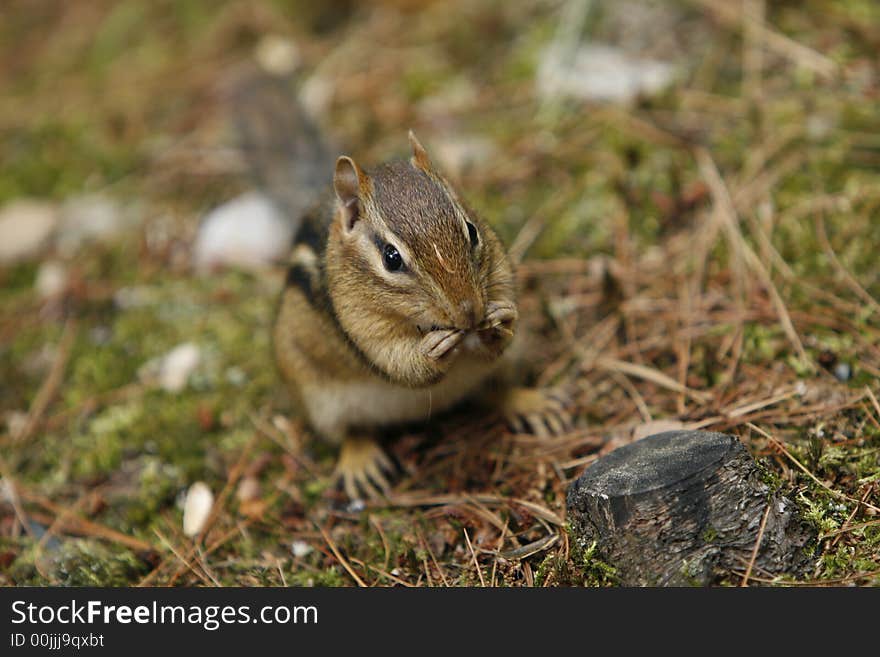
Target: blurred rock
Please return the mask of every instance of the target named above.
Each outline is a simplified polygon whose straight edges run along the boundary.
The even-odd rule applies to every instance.
[[[190,537],[197,535],[204,529],[214,502],[214,497],[209,487],[203,482],[196,482],[188,489],[184,503],[183,520],[183,528],[184,534]]]
[[[139,286],[131,286],[119,288],[114,295],[114,302],[119,309],[123,310],[127,310],[151,305],[157,302],[158,297],[154,289],[144,285]]]
[[[495,144],[489,138],[478,136],[466,136],[456,137],[450,136],[438,140],[432,145],[430,152],[434,155],[445,172],[455,178],[461,178],[468,170],[479,167],[490,159],[496,150]]]
[[[714,46],[716,37],[703,16],[678,3],[649,0],[567,0],[559,5],[558,21],[553,39],[539,56],[536,85],[538,94],[547,101],[569,97],[578,99],[628,104],[639,97],[655,94],[671,83],[675,72],[698,66],[708,49]]]
[[[475,84],[468,78],[460,76],[445,84],[439,92],[427,96],[418,103],[418,111],[423,120],[427,122],[434,122],[441,121],[453,114],[461,114],[472,110],[477,104],[479,100],[479,93]]]
[[[319,73],[314,73],[304,81],[298,95],[298,99],[310,117],[320,117],[327,111],[333,99],[335,88],[333,82]]]
[[[850,364],[845,362],[839,362],[834,366],[833,371],[834,376],[841,382],[845,382],[849,380],[852,376],[852,368]]]
[[[198,366],[201,360],[201,351],[195,343],[185,343],[176,347],[162,357],[149,361],[140,368],[139,376],[144,383],[157,385],[169,392],[180,392],[186,385],[190,376]]]
[[[56,260],[49,260],[41,264],[36,276],[35,285],[35,289],[38,295],[42,298],[51,298],[59,295],[64,291],[67,286],[68,280],[68,275],[66,267],[60,262]]]
[[[266,35],[260,39],[255,50],[255,57],[257,62],[264,71],[273,75],[284,76],[293,73],[299,66],[301,59],[298,47],[292,39],[278,35]]]
[[[237,498],[241,503],[252,501],[259,498],[260,492],[260,486],[258,481],[255,477],[247,476],[240,480],[236,493]]]
[[[20,435],[23,431],[28,423],[29,419],[28,413],[20,410],[12,410],[6,414],[5,418],[8,434],[14,437]]]
[[[294,540],[291,545],[291,551],[294,556],[298,558],[302,558],[309,554],[313,549],[309,544],[304,541],[300,540]]]
[[[672,81],[673,67],[667,63],[651,59],[634,57],[614,47],[596,44],[580,45],[573,53],[562,47],[551,46],[542,55],[538,70],[537,87],[539,94],[546,99],[569,97],[585,100],[605,101],[628,104],[640,96],[651,95],[660,91]]]
[[[17,200],[7,203],[0,211],[0,265],[13,263],[32,258],[40,253],[48,244],[58,222],[58,213],[55,206],[47,202],[31,200]]]
[[[194,247],[194,261],[197,268],[202,271],[225,266],[234,266],[249,269],[260,269],[287,256],[290,248],[292,236],[292,226],[278,210],[269,198],[256,192],[248,192],[212,210],[201,223]]]
[[[63,204],[57,238],[57,244],[60,251],[66,254],[72,254],[84,245],[94,243],[106,243],[121,235],[132,222],[115,201],[107,197],[98,195],[87,195],[69,199]]]

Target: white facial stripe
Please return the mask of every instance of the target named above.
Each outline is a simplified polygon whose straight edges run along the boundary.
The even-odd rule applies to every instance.
[[[396,248],[403,259],[404,264],[411,272],[418,273],[418,267],[415,259],[412,253],[402,239],[392,233],[387,222],[371,196],[364,200],[365,209],[370,217],[374,218],[379,225],[375,227],[381,240],[385,243],[390,244]],[[380,254],[379,261],[380,269],[386,274],[390,273],[385,270],[384,263]],[[373,245],[373,250],[378,252],[379,248]]]
[[[453,208],[456,217],[458,218],[466,240],[469,245],[470,237],[467,225],[470,219],[458,200],[458,197],[445,179],[440,178],[437,181],[444,191]]]
[[[406,287],[410,285],[412,281],[411,277],[405,273],[388,271],[385,266],[383,254],[371,239],[367,238],[362,244],[367,253],[367,257],[375,273],[384,280],[393,285],[399,287]]]

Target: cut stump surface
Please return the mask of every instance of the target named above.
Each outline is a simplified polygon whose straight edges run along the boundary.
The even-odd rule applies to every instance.
[[[752,563],[752,575],[764,578],[784,574],[801,575],[810,563],[808,548],[815,539],[815,531],[803,520],[795,503],[770,489],[753,458],[737,438],[725,434],[697,431],[673,431],[651,436],[621,448],[594,462],[569,489],[567,503],[574,539],[584,550],[596,542],[598,555],[614,568],[623,585],[707,585],[722,577],[741,578]]]

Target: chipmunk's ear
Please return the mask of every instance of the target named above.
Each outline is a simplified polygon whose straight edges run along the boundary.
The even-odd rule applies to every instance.
[[[360,216],[361,206],[359,201],[363,192],[370,184],[367,176],[349,156],[340,156],[336,162],[333,181],[335,193],[340,205],[340,211],[343,228],[346,233],[353,229]]]
[[[429,157],[425,149],[415,136],[414,132],[411,129],[408,134],[409,141],[412,149],[413,154],[410,161],[413,166],[426,172],[432,170],[432,165]]]

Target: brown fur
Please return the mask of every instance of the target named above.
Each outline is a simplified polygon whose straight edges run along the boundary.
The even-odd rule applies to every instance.
[[[297,239],[293,265],[297,270],[283,296],[273,331],[278,364],[318,433],[336,443],[357,426],[411,421],[414,414],[435,412],[456,402],[490,376],[513,333],[515,311],[497,326],[483,326],[489,310],[503,303],[513,309],[513,271],[501,244],[491,228],[466,208],[439,172],[430,167],[426,151],[415,141],[413,160],[388,162],[365,172],[349,158],[340,158],[334,178],[336,200],[307,215],[303,223],[304,241]],[[448,330],[453,344],[468,332],[472,337],[438,358],[424,348],[433,330]],[[389,241],[403,254],[406,271],[393,273],[382,270],[381,247]],[[371,421],[356,399],[345,398],[348,393],[388,405],[387,421]],[[477,247],[472,247],[465,220],[470,221],[480,235]]]
[[[349,157],[339,157],[333,176],[335,199],[321,203],[304,215],[292,255],[288,284],[281,299],[273,333],[277,362],[303,412],[320,438],[341,447],[335,474],[350,498],[387,491],[390,462],[371,436],[377,427],[424,420],[474,394],[491,400],[516,429],[551,436],[571,427],[571,417],[557,393],[498,386],[484,396],[487,381],[506,371],[517,319],[512,268],[506,253],[492,229],[464,205],[457,193],[433,166],[425,150],[410,133],[413,155],[409,161],[388,163],[364,171]],[[399,271],[387,271],[382,254],[389,243],[400,252],[404,265]]]

